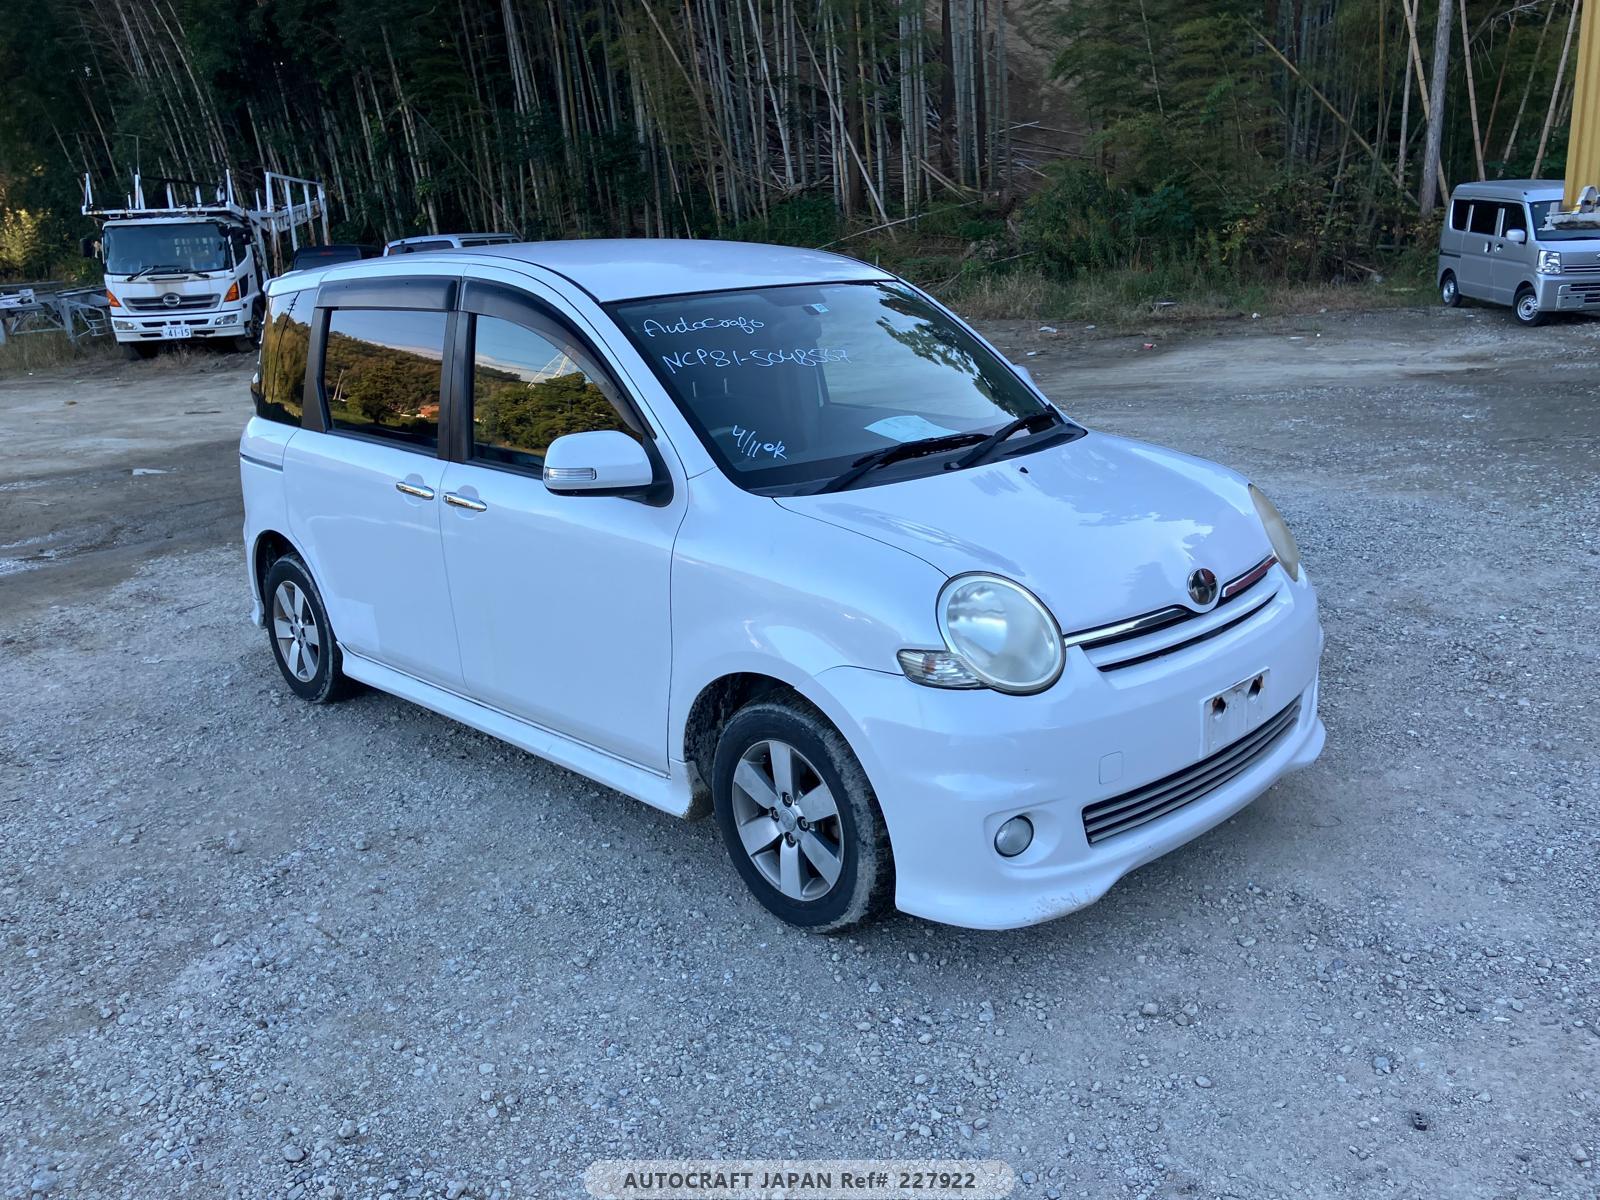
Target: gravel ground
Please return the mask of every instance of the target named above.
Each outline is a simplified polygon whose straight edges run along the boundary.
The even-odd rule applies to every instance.
[[[1600,568],[1596,323],[1520,331],[1500,312],[1438,310],[1239,323],[1126,337],[1003,322],[994,335],[1086,422],[1238,465],[1272,493],[1296,530],[1324,603],[1326,756],[1208,836],[1129,877],[1096,906],[1047,926],[1005,934],[968,933],[897,916],[847,938],[804,937],[774,923],[743,891],[709,823],[685,825],[431,714],[378,693],[319,710],[292,699],[246,614],[232,454],[248,368],[232,359],[0,383],[0,691],[11,698],[0,747],[0,1197],[573,1197],[597,1157],[987,1157],[1011,1162],[1023,1197],[1596,1196],[1600,1131],[1596,597]],[[60,432],[54,406],[94,399],[136,440],[42,462],[30,431]],[[113,409],[120,386],[145,397],[141,410]],[[177,437],[136,438],[149,421]]]

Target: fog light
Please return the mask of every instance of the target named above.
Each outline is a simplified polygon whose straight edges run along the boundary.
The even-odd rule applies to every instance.
[[[1034,828],[1026,816],[1016,816],[1003,823],[996,834],[994,843],[996,851],[1003,857],[1012,858],[1024,852],[1031,844],[1034,834]]]

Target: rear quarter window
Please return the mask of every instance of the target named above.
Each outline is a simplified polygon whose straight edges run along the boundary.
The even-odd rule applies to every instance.
[[[309,321],[314,302],[312,291],[302,290],[269,297],[260,362],[260,382],[254,390],[255,414],[264,419],[295,426],[302,423],[305,378],[310,337]]]
[[[1467,231],[1469,220],[1470,201],[1459,199],[1453,202],[1451,208],[1450,228],[1459,231]]]

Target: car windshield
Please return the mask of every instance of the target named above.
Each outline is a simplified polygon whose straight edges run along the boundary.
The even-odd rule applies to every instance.
[[[203,272],[222,270],[229,266],[226,240],[220,227],[214,222],[107,225],[103,233],[105,268],[108,274],[128,275],[147,270],[163,270]]]
[[[1544,224],[1551,212],[1561,212],[1561,201],[1531,202],[1534,236],[1541,243],[1584,240],[1589,241],[1600,240],[1600,215],[1596,215],[1582,227],[1568,227],[1560,229],[1547,229]]]
[[[890,283],[842,283],[691,294],[614,304],[609,308],[725,471],[746,489],[779,492],[804,491],[833,479],[864,456],[937,437],[959,442],[942,455],[910,459],[862,480],[863,486],[939,470],[968,444],[1019,419],[1051,412],[1015,372],[960,325],[906,287]],[[1020,429],[1014,447],[1023,450],[1080,430],[1064,420],[1041,432]]]

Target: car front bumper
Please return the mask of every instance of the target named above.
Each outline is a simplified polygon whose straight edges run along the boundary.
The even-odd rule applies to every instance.
[[[1538,276],[1536,289],[1539,309],[1544,312],[1571,311],[1600,307],[1600,276],[1559,275],[1555,276]]]
[[[163,331],[167,326],[188,328],[187,339],[226,337],[238,337],[246,333],[244,309],[235,308],[222,311],[207,311],[169,315],[114,315],[112,321],[113,334],[117,342],[157,342],[165,340],[185,340],[185,338],[173,339]]]
[[[896,872],[896,905],[907,913],[959,926],[1001,930],[1046,921],[1093,903],[1124,874],[1188,842],[1240,810],[1284,775],[1316,760],[1326,735],[1318,713],[1318,665],[1323,640],[1310,581],[1290,582],[1284,575],[1276,597],[1258,613],[1219,636],[1136,665],[1102,671],[1074,647],[1062,680],[1042,694],[1024,698],[987,691],[940,691],[888,673],[848,667],[825,671],[818,679],[857,726],[850,738],[872,783],[889,830]],[[1227,745],[1207,745],[1206,708],[1212,697],[1265,673],[1254,728],[1298,702],[1298,716],[1238,770],[1207,791],[1203,772],[1195,798],[1138,826],[1091,844],[1083,818],[1084,807],[1119,798],[1226,754]],[[993,849],[996,830],[1015,815],[1026,815],[1036,831],[1030,847],[1012,859]]]

